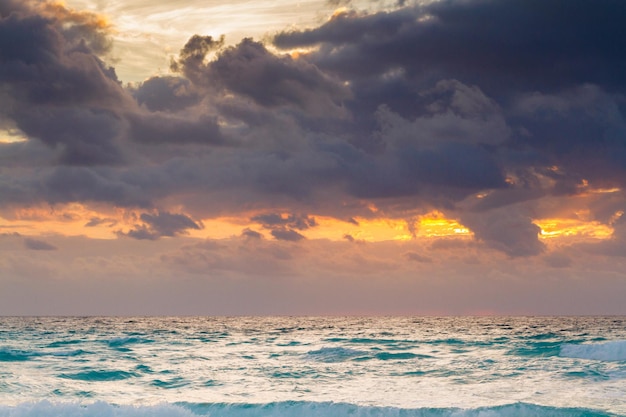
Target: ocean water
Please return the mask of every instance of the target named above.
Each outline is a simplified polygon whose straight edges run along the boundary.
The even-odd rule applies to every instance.
[[[399,417],[596,416],[626,416],[626,317],[455,317],[445,318],[423,317],[268,318],[250,317],[226,318],[188,317],[154,318],[9,318],[0,318],[0,417],[131,417],[190,417],[194,416],[255,417],[395,416]]]

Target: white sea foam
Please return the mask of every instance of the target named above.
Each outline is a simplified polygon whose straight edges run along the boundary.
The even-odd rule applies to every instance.
[[[12,407],[0,406],[0,417],[57,417],[61,416],[66,417],[191,417],[197,415],[189,410],[175,405],[143,406],[138,407],[132,406],[115,406],[104,402],[100,402],[84,405],[77,403],[54,403],[46,401],[31,403],[25,403]]]
[[[562,410],[591,409],[626,417],[626,362],[623,351],[626,343],[626,318],[421,318],[417,317],[367,318],[258,318],[218,318],[202,317],[176,318],[0,318],[0,417],[187,417],[193,415],[216,417],[293,417],[453,416],[467,417],[564,415],[582,417],[585,413],[569,414]],[[501,406],[513,402],[541,404],[554,409],[528,405]],[[566,360],[559,355],[602,359],[598,360]],[[607,337],[625,342],[598,344]]]
[[[500,406],[465,409],[450,408],[444,409],[432,408],[406,409],[391,407],[372,407],[341,403],[297,402],[285,402],[261,404],[187,404],[178,405],[167,404],[148,406],[119,406],[101,402],[83,405],[78,403],[54,403],[47,401],[32,403],[26,403],[11,407],[0,406],[0,417],[175,417],[195,417],[199,416],[222,417],[371,417],[542,417],[610,417],[610,414],[586,409],[545,407],[531,404],[518,403]]]
[[[586,344],[565,344],[561,346],[560,353],[561,357],[577,358],[584,359],[607,361],[626,361],[626,340],[619,340],[604,343]]]

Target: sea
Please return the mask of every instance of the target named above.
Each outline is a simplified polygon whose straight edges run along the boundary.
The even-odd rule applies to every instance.
[[[0,317],[0,417],[269,417],[390,417],[481,417],[546,416],[561,417],[626,416],[626,317]]]

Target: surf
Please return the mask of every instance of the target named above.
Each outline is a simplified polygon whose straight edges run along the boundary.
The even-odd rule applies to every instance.
[[[0,406],[0,417],[56,417],[60,416],[85,417],[196,417],[200,416],[221,417],[389,417],[556,417],[615,417],[615,415],[595,410],[580,408],[558,408],[525,403],[519,403],[470,409],[450,408],[416,408],[412,409],[392,407],[362,406],[346,403],[294,401],[275,402],[263,404],[247,403],[190,403],[162,404],[145,406],[117,405],[104,402],[96,402],[88,404],[74,403],[56,403],[48,401],[19,404],[15,406]]]

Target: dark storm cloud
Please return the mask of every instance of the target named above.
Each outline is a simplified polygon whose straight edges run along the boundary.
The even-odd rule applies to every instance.
[[[270,234],[277,240],[290,241],[295,242],[304,239],[306,237],[295,230],[298,230],[302,231],[317,226],[317,222],[314,218],[307,215],[297,214],[282,215],[277,213],[268,213],[255,216],[250,219],[253,222],[259,223],[265,228],[270,230]]]
[[[342,99],[348,98],[347,91],[342,85],[326,76],[314,66],[304,61],[295,60],[289,57],[278,57],[272,54],[260,43],[248,39],[243,41],[235,48],[228,49],[222,52],[219,57],[211,66],[218,79],[230,90],[250,97],[258,103],[267,106],[293,105],[305,111],[316,114],[329,114],[340,109]]]
[[[224,40],[215,41],[210,37],[201,37],[193,36],[182,51],[178,61],[173,62],[172,69],[182,73],[198,85],[209,85],[214,88],[224,88],[230,91],[250,98],[260,105],[269,107],[290,106],[313,115],[335,116],[343,114],[341,101],[349,97],[348,91],[342,84],[328,76],[306,61],[295,60],[288,56],[277,56],[268,51],[262,43],[249,39],[245,39],[235,46],[222,49],[214,61],[205,62],[206,54],[213,49],[219,48]]]
[[[116,140],[121,128],[119,118],[112,111],[94,108],[36,106],[31,109],[17,114],[14,120],[23,132],[30,137],[38,139],[53,149],[58,149],[61,153],[59,162],[65,165],[112,165],[122,163],[124,159],[119,145]]]
[[[107,168],[72,167],[60,166],[46,174],[42,183],[37,185],[36,194],[33,198],[34,202],[37,197],[43,197],[45,201],[53,204],[57,203],[84,202],[107,202],[122,207],[150,207],[151,203],[139,186],[119,176],[117,171]]]
[[[473,231],[476,238],[490,247],[501,251],[512,257],[520,257],[538,255],[546,250],[545,244],[539,240],[540,228],[532,222],[532,218],[521,209],[508,207],[480,213],[465,213],[461,215],[461,222]]]
[[[179,111],[198,103],[201,97],[193,88],[189,80],[184,78],[168,76],[160,77],[154,77],[150,78],[142,83],[133,94],[139,104],[145,106],[152,111]]]
[[[524,0],[476,0],[472,1],[443,1],[365,16],[348,12],[339,15],[320,27],[303,31],[284,32],[276,36],[274,41],[277,46],[287,48],[321,45],[320,50],[311,56],[312,61],[322,68],[350,77],[366,77],[400,68],[406,71],[408,78],[430,79],[435,78],[455,78],[465,83],[480,85],[483,90],[494,95],[519,90],[553,90],[585,83],[592,83],[623,92],[626,87],[623,75],[626,70],[626,40],[623,23],[626,18],[626,4],[619,0],[584,1],[580,2]]]
[[[180,72],[193,81],[199,84],[203,82],[204,74],[206,70],[206,64],[207,54],[222,47],[224,43],[224,38],[214,39],[210,36],[193,35],[188,41],[180,52],[178,60],[172,60],[171,65],[172,72]]]
[[[456,80],[463,85],[478,89],[492,100],[497,100],[503,108],[517,152],[529,147],[539,147],[535,164],[541,159],[549,164],[558,163],[558,148],[576,147],[583,154],[594,149],[593,143],[608,125],[602,121],[589,122],[589,117],[578,119],[574,112],[552,121],[535,125],[537,113],[525,118],[513,115],[517,100],[530,94],[559,95],[568,90],[570,96],[580,94],[585,85],[604,93],[609,100],[619,101],[620,113],[625,113],[623,97],[614,94],[626,92],[626,40],[622,22],[626,20],[626,4],[618,0],[587,2],[506,0],[478,0],[474,1],[443,1],[368,15],[348,11],[338,14],[322,26],[302,31],[283,32],[274,37],[275,44],[281,48],[318,47],[304,58],[322,69],[350,82],[354,100],[346,103],[360,126],[368,130],[375,129],[372,116],[382,103],[406,119],[420,118],[433,110],[433,95],[428,91],[441,80]],[[375,142],[368,141],[366,132],[352,142],[365,149],[377,149]],[[612,159],[621,161],[625,152],[622,145],[616,146],[615,139],[609,147]],[[569,162],[574,165],[586,158],[576,154]],[[580,146],[569,136],[585,138]],[[432,135],[432,140],[439,141],[446,135]],[[590,164],[602,165],[596,161]]]
[[[158,212],[155,214],[144,213],[140,215],[140,220],[144,223],[126,233],[119,232],[120,235],[124,235],[135,239],[144,240],[155,240],[164,237],[172,237],[186,234],[188,230],[199,230],[203,228],[202,223],[196,222],[188,216],[184,214],[171,213],[167,212]]]
[[[273,237],[278,240],[296,242],[305,239],[303,235],[295,231],[296,230],[278,228],[280,229],[274,229],[270,232]]]
[[[76,15],[61,6],[44,3],[27,2],[0,20],[0,81],[7,106],[2,106],[3,118],[10,120],[29,137],[40,140],[54,150],[61,149],[60,163],[72,165],[117,164],[123,160],[122,152],[116,140],[121,128],[120,120],[112,109],[123,107],[129,102],[112,68],[106,66],[96,54],[105,52],[106,34],[102,29],[88,18],[90,14]],[[9,8],[14,7],[14,3],[9,3]]]
[[[452,0],[370,14],[344,11],[316,29],[279,33],[274,44],[284,49],[314,47],[310,53],[278,54],[260,42],[248,38],[227,48],[223,38],[193,35],[170,66],[176,75],[153,77],[138,85],[124,87],[105,61],[110,42],[106,26],[94,14],[74,12],[56,3],[0,1],[0,128],[22,132],[27,143],[0,143],[0,203],[4,205],[50,203],[108,203],[120,207],[162,211],[144,214],[126,236],[152,240],[203,227],[194,220],[252,208],[264,214],[252,217],[277,240],[295,241],[305,238],[300,232],[317,225],[313,217],[280,212],[311,213],[339,218],[389,216],[401,218],[411,212],[438,209],[447,212],[473,231],[477,241],[514,257],[538,255],[545,250],[532,219],[532,206],[545,197],[578,195],[585,180],[590,188],[626,186],[626,81],[625,2],[619,1],[580,2],[521,0]],[[621,199],[608,209],[592,207],[590,216],[606,219],[625,207]],[[166,212],[174,200],[184,215]],[[259,233],[249,230],[241,235],[253,240]],[[367,210],[370,201],[381,210],[374,212]]]
[[[24,245],[27,249],[41,251],[50,251],[57,250],[57,247],[48,243],[47,242],[31,238],[25,238],[24,241]]]
[[[205,115],[195,119],[190,119],[183,117],[162,113],[150,113],[148,114],[136,113],[127,115],[130,127],[129,131],[129,135],[132,140],[147,144],[211,144],[216,145],[224,143],[224,139],[219,128],[216,117]]]
[[[565,168],[564,172],[545,172],[557,181],[555,192],[563,194],[571,193],[575,185],[580,183],[583,178],[601,185],[620,184],[625,186],[626,160],[626,99],[622,96],[611,95],[599,87],[586,84],[554,94],[529,93],[521,97],[515,104],[511,120],[525,127],[526,135],[517,139],[517,142],[534,148],[552,164]]]

